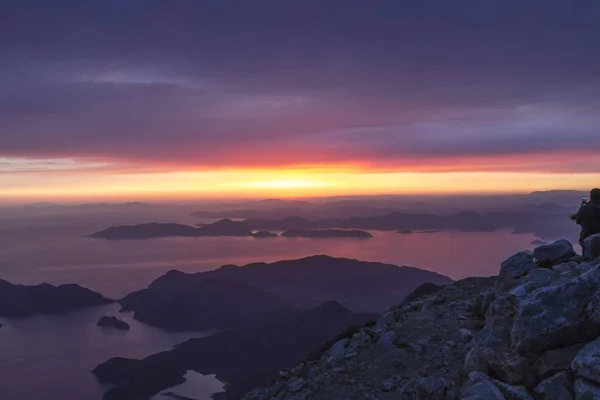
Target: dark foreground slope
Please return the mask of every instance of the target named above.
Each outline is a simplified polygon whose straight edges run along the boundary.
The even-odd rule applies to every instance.
[[[0,316],[11,318],[22,318],[40,314],[62,313],[82,308],[106,304],[113,302],[100,294],[74,284],[55,286],[48,284],[42,284],[35,286],[16,285],[0,279]]]
[[[308,258],[270,263],[256,263],[243,266],[225,266],[215,271],[193,274],[171,271],[151,283],[147,289],[130,294],[120,301],[124,310],[133,310],[135,318],[156,326],[170,330],[226,329],[247,327],[253,323],[257,325],[264,322],[276,314],[290,312],[291,308],[309,309],[328,301],[338,301],[346,307],[356,312],[380,312],[392,304],[396,304],[419,285],[427,282],[443,284],[452,282],[449,278],[435,273],[414,268],[323,256],[313,256]]]
[[[258,328],[244,330],[228,331],[204,338],[186,341],[172,350],[154,355],[142,360],[136,360],[117,358],[112,359],[94,369],[94,373],[101,382],[118,385],[105,394],[104,400],[120,400],[145,399],[162,390],[183,382],[183,377],[188,369],[205,374],[216,374],[217,378],[228,383],[226,392],[217,396],[223,399],[235,399],[257,385],[266,384],[277,377],[280,370],[293,366],[308,356],[309,352],[332,339],[348,326],[363,324],[374,315],[356,314],[342,307],[339,303],[329,302],[311,310],[301,312],[297,311],[281,316]]]
[[[362,327],[353,335],[333,343],[320,358],[299,364],[270,385],[253,391],[244,396],[244,400],[297,399],[324,400],[338,399],[423,400],[600,400],[600,247],[599,234],[596,250],[586,252],[587,258],[576,256],[570,243],[563,241],[539,247],[533,252],[519,252],[503,262],[498,277],[469,278],[436,290],[424,290],[422,296],[414,298],[380,316],[375,325]]]

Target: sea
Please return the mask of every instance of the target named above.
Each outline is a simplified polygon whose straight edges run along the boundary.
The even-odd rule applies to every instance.
[[[514,234],[506,230],[491,232],[428,231],[409,234],[392,232],[374,231],[372,239],[336,238],[327,239],[287,238],[262,239],[229,237],[195,238],[167,238],[144,240],[111,241],[90,238],[86,235],[114,224],[115,216],[98,216],[82,218],[71,216],[60,218],[42,218],[38,220],[0,219],[0,279],[22,284],[38,284],[44,282],[53,284],[76,283],[115,299],[145,287],[154,279],[172,269],[193,272],[209,271],[226,264],[242,265],[253,262],[270,262],[319,254],[412,266],[441,273],[455,279],[471,276],[487,276],[497,274],[501,261],[517,251],[534,247],[531,243],[536,238],[530,234]],[[206,336],[215,332],[168,333],[134,320],[130,314],[118,314],[118,305],[113,304],[74,312],[65,315],[37,316],[20,320],[0,319],[4,326],[0,328],[0,398],[8,400],[99,400],[107,387],[100,386],[91,371],[94,367],[112,357],[142,358],[164,350],[190,338]],[[200,400],[204,400],[223,390],[223,384],[213,376],[206,376],[189,371],[184,384],[165,391]],[[118,315],[132,326],[127,332],[99,328],[95,324],[102,315]],[[163,393],[152,400],[169,399]],[[191,223],[182,217],[178,222]]]

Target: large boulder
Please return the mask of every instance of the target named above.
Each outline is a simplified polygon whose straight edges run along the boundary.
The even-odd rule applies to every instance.
[[[521,386],[516,386],[510,385],[492,378],[483,373],[477,372],[471,372],[468,377],[467,386],[466,384],[467,389],[462,392],[463,400],[469,392],[469,388],[483,382],[491,382],[498,390],[506,400],[534,400],[525,388]]]
[[[535,388],[533,392],[537,400],[573,400],[573,385],[571,375],[569,372],[561,372],[543,381]]]
[[[584,243],[585,245],[584,256],[591,259],[595,259],[600,257],[600,234],[595,234],[585,239]]]
[[[495,296],[499,296],[506,291],[517,285],[517,280],[527,274],[532,270],[536,268],[533,255],[530,251],[522,251],[513,255],[504,261],[502,262],[494,292]]]
[[[587,306],[593,295],[600,286],[600,273],[597,266],[578,277],[563,283],[538,289],[525,298],[520,304],[511,333],[512,348],[522,354],[539,354],[546,350],[563,347],[595,339],[600,333],[600,324],[596,321],[587,317]]]
[[[490,304],[486,312],[486,316],[514,316],[522,300],[535,290],[542,287],[546,286],[551,282],[556,282],[561,279],[561,275],[549,269],[543,268],[537,268],[530,271],[528,275],[521,278],[517,281],[518,285],[495,298]]]
[[[567,371],[571,369],[571,364],[577,355],[585,345],[583,342],[575,345],[563,348],[550,350],[541,355],[533,366],[534,371],[540,379],[544,379],[563,371]]]
[[[470,386],[463,391],[462,394],[461,400],[506,400],[502,393],[498,390],[494,384],[489,381],[481,381]]]
[[[588,379],[600,384],[600,339],[597,339],[589,343],[582,348],[573,361],[571,365],[573,370],[580,376]]]
[[[600,400],[600,386],[595,383],[584,378],[580,378],[575,381],[574,388],[575,396],[575,400]]]
[[[347,350],[349,339],[343,339],[336,342],[332,347],[330,351],[329,357],[326,362],[330,365],[335,365],[341,361],[345,357]]]
[[[550,244],[538,246],[533,252],[533,256],[539,265],[551,265],[559,261],[576,255],[572,244],[568,240],[562,239]]]
[[[494,373],[494,375],[502,381],[513,385],[522,383],[525,377],[527,365],[523,357],[513,353],[511,353],[503,349],[486,348],[482,352],[482,357],[487,364],[488,370]]]

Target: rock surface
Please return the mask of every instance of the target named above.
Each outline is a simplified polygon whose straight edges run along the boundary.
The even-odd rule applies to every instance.
[[[590,259],[596,259],[600,257],[600,234],[595,234],[585,239],[585,249],[584,256]]]
[[[600,273],[598,265],[575,256],[570,242],[560,241],[539,247],[533,252],[520,252],[503,262],[498,277],[469,278],[435,290],[425,290],[381,315],[374,325],[364,326],[348,340],[337,342],[318,359],[307,362],[308,378],[303,386],[292,391],[289,386],[295,375],[282,376],[269,387],[255,389],[244,396],[245,400],[349,399],[464,400],[581,400],[600,399]]]
[[[573,400],[573,389],[572,378],[570,372],[561,372],[541,382],[534,390],[534,396],[540,400]]]
[[[545,265],[555,263],[559,261],[576,255],[572,244],[567,240],[561,239],[553,243],[539,246],[533,250],[533,256],[540,265]]]
[[[114,328],[120,330],[128,330],[130,329],[130,325],[122,320],[115,316],[104,316],[99,319],[97,326],[110,328]]]

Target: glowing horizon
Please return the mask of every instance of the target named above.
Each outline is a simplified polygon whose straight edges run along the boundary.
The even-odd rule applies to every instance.
[[[179,200],[205,198],[298,198],[347,195],[434,194],[496,194],[525,193],[538,190],[570,189],[577,190],[588,190],[600,181],[600,173],[561,174],[553,173],[492,171],[488,172],[460,171],[434,172],[404,172],[359,170],[355,168],[303,168],[285,168],[261,169],[226,169],[209,171],[137,172],[115,172],[91,169],[50,169],[42,172],[38,169],[27,169],[0,174],[0,184],[3,188],[0,198],[4,202],[124,200]]]
[[[51,2],[11,2],[3,8],[6,22],[0,28],[5,40],[0,51],[0,202],[63,199],[132,199],[212,197],[286,197],[355,194],[432,193],[518,193],[548,189],[588,189],[600,183],[600,56],[596,38],[600,36],[600,3],[573,8],[554,2],[542,8],[507,2],[460,7],[452,2],[385,2],[377,5],[362,1],[330,2],[275,2],[266,9],[241,2],[227,6],[222,2],[186,2],[175,7],[165,2],[117,2],[111,5],[56,0]]]

